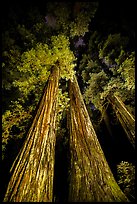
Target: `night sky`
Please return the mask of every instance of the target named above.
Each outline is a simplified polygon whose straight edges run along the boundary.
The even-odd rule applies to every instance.
[[[108,0],[110,1],[103,0],[99,0],[99,6],[95,16],[96,18],[96,20],[100,20],[104,18],[107,19],[113,23],[113,21],[118,22],[120,23],[118,24],[124,23],[125,20],[126,24],[128,22],[130,23],[135,21],[135,2],[134,0],[128,1],[120,1]],[[8,14],[9,10],[9,8],[14,8],[14,11],[18,13],[22,11],[22,13],[26,11],[30,8],[34,6],[38,7],[40,8],[42,12],[44,12],[46,8],[46,2],[48,2],[43,0],[35,1],[25,1],[5,0],[4,2],[3,0],[2,8],[1,13],[2,11],[2,18],[6,18]],[[22,17],[23,19],[23,14]],[[25,16],[25,13],[24,14]]]

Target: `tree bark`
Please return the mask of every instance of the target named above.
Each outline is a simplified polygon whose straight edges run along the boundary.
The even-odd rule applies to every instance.
[[[129,140],[133,147],[135,148],[135,120],[133,116],[127,109],[125,105],[119,97],[114,94],[115,95],[110,95],[108,98],[108,99],[111,104],[113,109],[117,116],[117,117],[119,120]]]
[[[70,141],[71,163],[71,167],[69,193],[69,201],[78,202],[127,202],[128,200],[116,182],[107,162],[98,140],[92,124],[82,97],[78,83],[76,77],[74,77],[74,80],[69,82],[70,109],[70,114],[68,122],[70,129]]]
[[[37,112],[24,144],[11,169],[12,175],[8,185],[7,191],[5,195],[4,202],[51,202],[53,198],[53,184],[54,164],[55,142],[56,139],[55,134],[56,107],[57,102],[57,98],[59,78],[59,69],[56,65],[53,69],[49,78],[48,84],[45,90],[42,98]]]

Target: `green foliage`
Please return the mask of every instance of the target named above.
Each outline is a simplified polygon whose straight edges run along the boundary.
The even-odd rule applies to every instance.
[[[121,82],[120,78],[116,77],[118,78],[112,77],[106,85],[105,83],[105,87],[104,85],[103,90],[100,96],[102,100],[103,99],[106,100],[104,99],[108,97],[107,96],[111,93],[112,94],[116,92],[121,89],[123,92],[123,82]]]
[[[15,46],[15,40],[12,36],[11,38],[9,31],[6,31],[2,33],[2,48],[3,50],[10,49]]]
[[[50,32],[51,32],[49,27],[45,24],[44,19],[42,19],[41,22],[37,22],[33,25],[31,31],[32,29],[32,33],[35,35],[36,41],[36,42],[45,43],[43,44],[48,43],[50,36]]]
[[[9,107],[10,109],[5,111],[5,112],[2,116],[2,145],[3,153],[2,155],[4,160],[4,158],[6,149],[6,145],[7,145],[10,138],[14,137],[14,139],[18,139],[23,137],[25,132],[26,132],[26,128],[30,119],[32,118],[31,111],[32,113],[32,107],[28,107],[27,109],[24,109],[22,105],[17,101],[13,102],[12,103]]]
[[[67,111],[69,107],[69,103],[70,99],[68,95],[68,92],[65,91],[63,94],[62,89],[59,89],[58,92],[58,98],[57,113],[57,130],[61,129],[60,128],[59,125],[61,121],[62,118],[63,120],[63,115],[65,112],[66,111]]]
[[[87,64],[87,61],[90,60],[90,56],[86,54],[83,54],[82,57],[81,61],[80,59],[79,69],[80,71],[84,70]]]
[[[106,64],[111,65],[109,64],[114,64],[115,62],[115,58],[117,58],[120,54],[122,49],[123,49],[127,46],[128,42],[128,39],[125,37],[121,36],[121,34],[119,33],[117,34],[110,34],[106,40],[103,44],[104,45],[100,45],[99,56],[100,59],[103,59]]]
[[[134,114],[135,110],[135,59],[134,52],[128,51],[128,44],[129,40],[126,36],[122,36],[121,33],[110,34],[107,36],[102,36],[96,31],[92,32],[89,40],[89,44],[87,54],[84,54],[80,63],[80,69],[83,69],[82,74],[82,78],[85,85],[85,92],[84,96],[86,99],[86,103],[93,102],[95,106],[101,110],[101,103],[106,100],[108,95],[114,93],[118,95],[126,105],[128,110]],[[107,77],[107,80],[99,79],[105,81],[100,84],[102,88],[101,90],[96,84],[96,78],[92,77],[91,79],[90,75],[96,73],[98,74],[102,70]],[[95,91],[93,90],[98,89]]]
[[[93,18],[98,6],[98,2],[81,2],[77,3],[79,4],[79,12],[77,12],[75,19],[72,23],[71,21],[70,28],[70,35],[72,38],[76,36],[84,36],[86,32],[88,32],[89,31],[88,26],[89,28],[89,24],[92,18]]]
[[[115,59],[115,62],[118,64],[116,65],[121,65],[122,63],[128,55],[128,53],[126,53],[122,48],[120,52],[120,53],[117,59]]]
[[[87,31],[88,33],[88,26],[91,19],[90,20],[90,16],[88,16],[82,13],[79,13],[77,17],[74,22],[73,21],[70,25],[70,35],[71,37],[80,36],[84,36]]]
[[[31,32],[32,31],[28,29],[24,26],[26,25],[20,25],[20,23],[17,27],[17,31],[20,36],[20,39],[23,43],[26,48],[27,45],[27,48],[31,47],[35,44],[36,40],[36,39],[35,35]]]
[[[90,73],[99,73],[100,72],[100,68],[96,61],[91,60],[93,59],[88,59],[88,57],[85,62],[84,70],[83,70],[81,74],[82,76],[83,82],[86,83],[90,78]]]
[[[121,162],[121,163],[117,165],[118,181],[118,183],[123,191],[128,198],[129,196],[129,199],[134,200],[135,198],[135,166],[131,163],[124,161]]]
[[[76,37],[77,36],[84,36],[87,31],[88,33],[88,27],[91,20],[93,18],[98,6],[98,3],[96,2],[82,2],[70,3],[62,2],[64,3],[54,2],[55,3],[51,2],[53,3],[48,3],[48,12],[50,17],[53,18],[56,23],[53,29],[57,31],[57,33],[61,33],[71,37],[72,38]],[[75,6],[76,8],[78,4],[78,9],[75,9]]]
[[[4,111],[2,120],[3,132],[2,147],[5,152],[6,145],[11,137],[19,138],[26,134],[26,128],[31,120],[33,113],[42,93],[44,87],[49,78],[51,67],[58,63],[60,70],[60,77],[67,80],[73,78],[76,58],[70,48],[70,47],[74,49],[74,44],[69,44],[79,36],[84,36],[89,30],[89,25],[94,16],[98,6],[98,2],[48,2],[43,15],[41,15],[37,8],[32,8],[32,10],[28,10],[28,12],[21,21],[17,17],[15,22],[9,26],[2,36],[3,50],[2,79],[2,86],[5,97],[3,103],[9,102]],[[122,96],[122,101],[131,107],[131,103],[135,106],[133,98],[135,93],[134,86],[134,57],[133,53],[129,58],[129,54],[125,49],[129,40],[118,33],[107,36],[101,36],[100,32],[94,30],[89,32],[90,36],[87,50],[85,50],[77,72],[78,74],[82,75],[86,90],[84,94],[85,99],[88,104],[92,102],[97,108],[101,109],[101,105],[109,93],[113,91]],[[58,114],[57,119],[59,124],[69,104],[69,99],[67,93],[59,89]],[[114,63],[118,65],[117,67],[112,67],[112,71],[115,77],[111,77],[102,71],[99,63],[99,59],[109,65]],[[45,20],[45,16],[49,16],[55,22],[54,26],[48,25]]]
[[[123,79],[125,83],[124,84],[125,88],[127,88],[127,90],[135,90],[135,52],[132,52],[130,56],[123,61],[118,70],[118,73],[120,73],[122,78]]]
[[[69,45],[70,45],[69,38],[63,35],[59,35],[57,36],[53,36],[51,39],[52,43],[52,47],[53,57],[54,58],[59,62],[60,71],[60,75],[63,79],[66,78],[66,80],[71,79],[72,81],[73,77],[74,73],[75,73],[73,68],[75,67],[74,61],[76,60],[76,59],[72,51],[70,50]]]
[[[75,58],[69,47],[69,39],[64,35],[52,36],[51,30],[46,24],[43,17],[39,13],[37,9],[32,9],[32,11],[25,16],[26,22],[24,19],[24,23],[17,22],[14,25],[14,29],[10,27],[11,28],[3,33],[3,53],[2,74],[3,102],[4,103],[2,123],[2,139],[3,159],[5,153],[7,144],[11,138],[18,139],[23,137],[27,132],[27,128],[30,122],[39,100],[42,93],[44,87],[49,77],[51,68],[58,62],[58,66],[60,67],[60,76],[63,78],[69,79],[73,77],[75,63],[74,65]],[[67,94],[63,93],[61,101],[62,105],[59,110],[59,118],[61,119],[63,111],[67,102]],[[65,16],[65,12],[62,17],[58,15],[58,17],[63,19]]]
[[[95,57],[94,56],[98,55],[99,50],[98,50],[103,39],[102,35],[101,37],[100,34],[96,31],[95,31],[91,32],[91,33],[88,44],[88,52],[92,54],[90,55],[95,55],[93,56],[91,57]],[[98,56],[97,57],[98,59]]]
[[[73,77],[74,71],[73,69],[75,65],[73,62],[75,59],[73,53],[70,51],[69,46],[69,41],[65,36],[61,35],[57,36],[53,36],[51,39],[51,44],[49,47],[47,44],[37,43],[35,48],[33,48],[25,52],[21,55],[21,59],[19,64],[17,65],[17,69],[20,74],[20,78],[17,79],[19,80],[13,80],[13,85],[14,87],[18,87],[23,97],[27,97],[30,92],[35,90],[38,85],[43,85],[47,81],[50,74],[50,70],[52,66],[54,66],[57,62],[59,63],[60,71],[60,76],[63,78],[69,79]]]
[[[56,3],[56,9],[53,9],[52,13],[54,14],[55,20],[56,22],[55,29],[58,30],[63,33],[67,35],[67,34],[69,31],[69,19],[71,11],[71,9],[69,3],[63,2],[59,2],[57,3],[56,1],[55,5]],[[53,5],[53,2],[52,3]]]
[[[86,87],[88,83],[87,83],[90,79],[90,74],[93,73],[99,73],[101,70],[101,68],[97,61],[98,60],[93,60],[93,59],[90,54],[83,54],[82,57],[81,62],[80,60],[79,68],[77,72],[78,74],[82,76],[82,79]]]
[[[127,107],[128,110],[133,114],[135,114],[135,76],[135,59],[134,52],[126,58],[116,71],[118,73],[113,77],[111,77],[109,81],[104,87],[104,91],[100,94],[101,99],[105,99],[110,93],[114,93],[120,97]]]
[[[105,86],[109,79],[108,78],[106,74],[102,71],[98,73],[91,73],[90,76],[90,80],[88,82],[88,87],[85,91],[84,94],[84,98],[87,104],[90,102],[93,102],[91,103],[95,104],[96,108],[101,109],[101,103],[102,105],[101,98],[100,96],[103,91],[103,87]]]
[[[11,137],[17,138],[16,137],[20,138],[20,135],[24,135],[26,130],[25,125],[26,125],[25,120],[25,115],[29,112],[28,121],[30,121],[33,112],[39,100],[46,82],[47,82],[49,77],[51,68],[58,63],[60,70],[60,78],[72,79],[74,74],[74,66],[75,66],[74,62],[75,58],[72,52],[69,47],[69,39],[62,35],[52,36],[51,41],[49,45],[42,43],[37,43],[32,48],[25,51],[21,54],[18,49],[13,49],[7,52],[4,52],[5,61],[3,63],[3,89],[9,90],[14,89],[18,90],[18,95],[12,98],[13,102],[10,102],[9,105],[8,110],[4,113],[3,117],[3,150],[5,151],[6,146]],[[68,98],[67,97],[67,93],[63,93],[59,92],[59,104],[58,120],[61,120],[63,110],[67,107]],[[13,127],[18,130],[18,135],[14,132],[12,132]],[[25,111],[30,108],[33,111]],[[19,113],[17,115],[16,113],[18,109]],[[7,65],[7,59],[9,60]],[[12,116],[13,120],[10,120]],[[21,31],[24,32],[24,30]]]
[[[27,97],[30,92],[33,91],[34,91],[38,84],[41,85],[45,83],[48,79],[50,73],[49,70],[50,61],[51,57],[51,53],[49,52],[48,47],[47,45],[37,44],[35,49],[33,48],[30,50],[25,52],[21,55],[21,59],[19,64],[17,65],[17,69],[19,73],[20,76],[21,77],[16,80],[13,81],[13,85],[14,87],[18,87],[22,95],[22,97]]]

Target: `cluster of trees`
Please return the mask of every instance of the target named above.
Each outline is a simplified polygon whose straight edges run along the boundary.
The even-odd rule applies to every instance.
[[[7,170],[7,173],[13,163],[7,178],[4,179],[3,196],[4,202],[12,201],[15,202],[36,201],[40,202],[64,200],[69,201],[123,201],[134,200],[134,164],[130,163],[126,163],[128,167],[127,175],[132,171],[131,177],[125,185],[121,182],[122,175],[117,183],[104,153],[97,134],[104,136],[102,128],[103,121],[110,137],[114,137],[113,126],[120,125],[125,132],[130,147],[134,152],[135,142],[135,52],[132,43],[133,31],[131,30],[130,35],[123,33],[119,30],[108,30],[107,33],[98,29],[95,24],[91,30],[92,22],[100,4],[96,2],[79,2],[73,3],[57,2],[47,3],[45,8],[29,7],[25,14],[24,18],[22,18],[22,11],[14,12],[15,7],[9,9],[9,15],[3,23],[3,28],[2,39],[3,45],[2,60],[2,144],[3,171]],[[68,177],[65,183],[61,181],[61,172]],[[66,161],[62,164],[60,160],[65,151]],[[120,175],[125,166],[119,164],[118,168]],[[61,195],[60,191],[66,184],[65,194]],[[85,42],[78,45],[80,39]],[[56,186],[60,184],[59,190]],[[127,186],[131,187],[131,191]],[[113,121],[114,125],[110,122]]]

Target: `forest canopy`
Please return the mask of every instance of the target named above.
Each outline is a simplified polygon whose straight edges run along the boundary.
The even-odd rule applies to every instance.
[[[112,99],[117,97],[120,102],[132,116],[129,120],[134,121],[135,113],[135,32],[133,4],[129,6],[115,3],[103,3],[95,1],[96,2],[48,2],[44,5],[44,3],[31,5],[31,3],[22,3],[22,7],[18,4],[10,3],[6,6],[2,21],[2,156],[3,168],[8,172],[11,165],[21,148],[36,112],[43,93],[44,88],[47,84],[54,65],[59,67],[59,84],[58,97],[57,120],[57,142],[64,138],[63,148],[69,142],[65,136],[67,129],[64,122],[66,119],[66,114],[69,107],[68,80],[73,81],[74,74],[76,75],[88,112],[96,132],[102,145],[104,144],[105,154],[109,155],[109,149],[107,146],[107,140],[100,138],[100,135],[109,134],[113,133],[112,142],[116,133],[115,126],[119,133],[119,127],[122,129],[121,122],[125,116],[121,117],[122,113],[117,114],[120,106],[113,104]],[[119,163],[126,158],[129,163],[128,168],[134,171],[134,159],[128,155],[127,158],[121,156],[121,160],[116,158],[114,170]],[[127,186],[125,187],[120,178],[119,183],[125,191],[130,200],[134,198],[134,190],[130,191]],[[131,133],[125,131],[128,136],[135,136],[133,128]],[[105,113],[108,115],[110,124],[106,123]],[[129,184],[134,189],[133,184],[133,180],[131,177]],[[126,141],[125,149],[129,146],[129,150],[131,144]],[[114,152],[110,152],[115,161]],[[120,166],[118,166],[120,174],[122,171]],[[122,142],[118,145],[120,149]],[[125,15],[128,10],[129,15]],[[122,162],[123,168],[126,168]],[[6,187],[6,180],[4,190]]]

